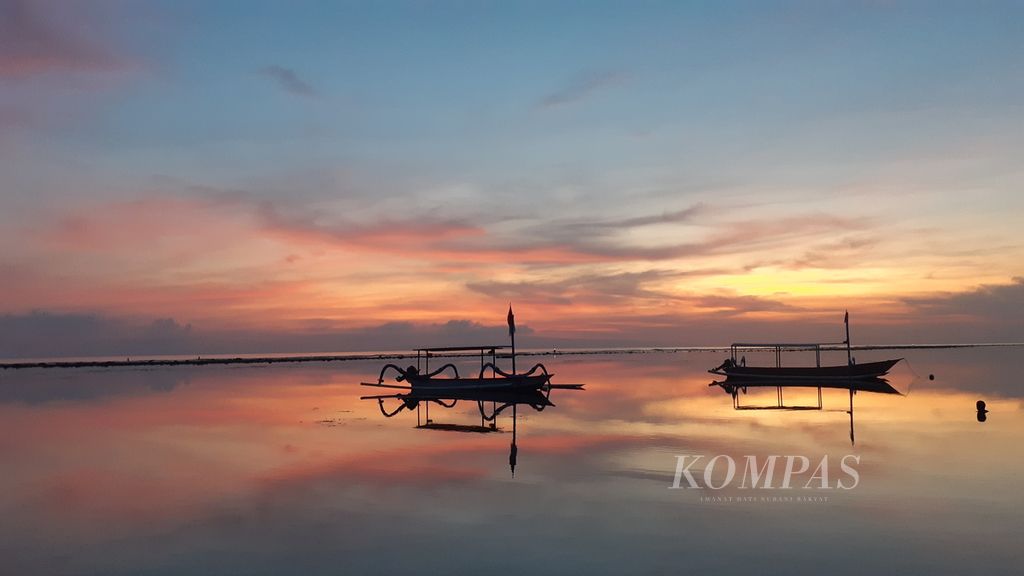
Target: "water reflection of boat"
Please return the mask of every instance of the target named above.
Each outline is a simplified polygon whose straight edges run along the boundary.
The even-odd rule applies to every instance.
[[[387,417],[392,417],[404,410],[419,410],[421,405],[425,407],[432,403],[447,408],[454,408],[459,401],[476,402],[483,422],[494,422],[498,414],[510,407],[520,404],[528,405],[538,411],[554,405],[549,399],[550,388],[543,392],[539,390],[518,391],[508,390],[468,389],[442,391],[411,388],[408,393],[362,396],[361,399],[377,399],[382,414]],[[399,401],[390,410],[385,406],[385,401],[391,399]],[[487,403],[492,405],[489,413],[486,408]],[[431,424],[428,410],[426,422]],[[422,427],[421,421],[418,416],[417,426]]]
[[[733,408],[737,410],[823,410],[822,389],[834,389],[845,390],[849,392],[850,438],[852,445],[855,441],[854,418],[854,395],[859,392],[899,395],[903,395],[884,378],[861,378],[813,380],[785,380],[749,379],[729,377],[723,382],[711,382],[708,386],[719,386],[732,397]],[[741,403],[740,394],[747,395],[749,388],[776,388],[776,403],[764,405],[746,405]],[[817,403],[809,405],[785,404],[783,391],[787,388],[815,388],[817,392]]]
[[[714,381],[708,386],[718,386],[733,397],[734,409],[788,409],[792,410],[807,409],[822,409],[822,389],[837,389],[849,391],[853,394],[862,392],[899,395],[903,395],[884,378],[858,378],[842,380],[838,379],[813,380],[755,379],[735,378],[731,376],[724,381]],[[786,405],[784,401],[783,390],[787,388],[808,388],[817,389],[817,405]],[[740,401],[740,394],[747,394],[749,388],[776,388],[776,404],[770,405],[743,405]]]
[[[519,405],[525,405],[539,412],[554,405],[550,400],[551,390],[557,388],[582,390],[581,384],[554,385],[547,382],[542,389],[508,389],[471,387],[447,388],[411,385],[405,393],[363,396],[363,400],[377,400],[380,411],[386,417],[391,418],[404,411],[417,411],[417,428],[448,431],[485,433],[498,431],[497,424],[498,415],[512,407],[512,441],[510,447],[509,465],[513,476],[517,460],[517,414]],[[479,426],[434,422],[430,417],[429,406],[434,403],[445,408],[454,408],[459,401],[475,402],[481,418]],[[391,400],[398,401],[391,408],[385,407],[385,402]],[[421,417],[421,406],[426,410],[425,423]]]

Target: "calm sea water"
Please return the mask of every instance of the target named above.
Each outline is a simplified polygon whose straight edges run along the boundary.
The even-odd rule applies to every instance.
[[[386,419],[358,382],[376,379],[379,361],[299,365],[0,371],[0,574],[452,574],[679,573],[683,572],[829,574],[1019,574],[1024,564],[1020,536],[1024,531],[1022,380],[1019,348],[860,352],[858,362],[906,355],[890,380],[905,396],[858,393],[855,398],[855,443],[851,443],[848,392],[825,390],[823,411],[736,410],[705,370],[722,362],[721,353],[698,352],[542,358],[559,383],[586,383],[586,391],[554,390],[544,411],[517,407],[515,475],[510,472],[511,410],[498,415],[498,431],[489,433],[418,428],[415,410]],[[742,467],[747,455],[764,461],[773,454],[780,459],[774,487],[750,490],[728,482],[727,459]],[[723,489],[672,488],[680,457],[704,459],[690,469],[701,483],[705,461],[722,454],[708,477]],[[430,408],[434,423],[480,426],[478,405],[463,401],[451,409]],[[826,490],[813,472],[795,473],[789,490],[777,487],[787,456],[829,466]],[[816,390],[786,390],[785,404],[816,404]],[[744,404],[776,403],[773,389],[741,396]],[[853,489],[835,487],[854,480],[839,467],[847,455],[859,478]],[[979,423],[975,401],[987,401],[987,420]]]

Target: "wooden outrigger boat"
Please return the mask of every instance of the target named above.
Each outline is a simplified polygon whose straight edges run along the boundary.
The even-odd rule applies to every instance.
[[[849,334],[849,316],[847,312],[844,319],[846,326],[846,341],[838,343],[733,343],[730,348],[730,356],[720,365],[707,371],[713,374],[725,376],[733,380],[842,381],[879,378],[887,374],[890,369],[903,358],[857,364],[852,357]],[[815,366],[782,366],[782,351],[815,351]],[[848,362],[844,365],[821,366],[821,351],[845,344]],[[739,352],[748,351],[772,351],[775,355],[775,366],[747,366],[745,359]]]
[[[506,372],[496,365],[497,351],[506,347],[491,345],[421,348],[416,350],[417,365],[404,368],[389,363],[383,367],[376,383],[362,383],[362,385],[442,392],[464,390],[538,391],[550,386],[551,375],[540,362],[524,373],[518,373],[516,369],[515,336],[515,322],[511,305],[507,317],[509,334],[511,341],[511,372]],[[479,353],[480,371],[476,377],[461,377],[455,364],[448,363],[433,371],[430,370],[430,359],[434,356],[468,356],[470,352]],[[389,370],[396,372],[395,379],[399,384],[384,384],[385,377]],[[490,362],[486,361],[489,354]]]
[[[514,316],[510,305],[507,319],[511,341],[511,372],[507,372],[497,366],[497,351],[506,347],[491,345],[422,348],[416,350],[416,365],[403,368],[394,364],[388,364],[383,367],[376,382],[364,382],[363,385],[440,393],[469,390],[474,391],[485,390],[523,392],[550,389],[552,376],[543,364],[538,363],[526,372],[517,372],[516,365]],[[474,357],[478,352],[480,360],[480,372],[474,377],[465,377],[459,374],[458,368],[452,363],[445,364],[435,370],[430,370],[430,358],[437,356],[459,356]],[[385,377],[393,371],[395,383],[385,384]]]
[[[853,379],[855,380],[877,378],[884,376],[897,363],[903,359],[895,359],[859,364],[805,367],[761,367],[738,365],[730,357],[719,367],[709,370],[709,373],[726,376],[732,379],[781,380],[790,381],[797,380],[842,382]],[[788,349],[793,345],[780,345]],[[839,387],[848,387],[843,384]]]

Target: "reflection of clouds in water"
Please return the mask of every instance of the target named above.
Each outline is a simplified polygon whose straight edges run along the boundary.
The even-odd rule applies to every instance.
[[[766,504],[702,505],[699,492],[669,491],[677,454],[848,454],[843,412],[739,414],[701,372],[721,357],[716,353],[546,358],[558,381],[586,383],[585,392],[554,391],[555,408],[519,420],[519,464],[513,481],[507,472],[508,421],[500,422],[507,433],[470,435],[415,429],[415,418],[384,420],[371,402],[360,402],[358,381],[374,379],[380,362],[260,367],[214,367],[119,371],[39,371],[88,386],[109,384],[108,392],[84,400],[67,395],[63,379],[38,402],[6,396],[5,421],[19,423],[0,444],[9,472],[0,478],[0,506],[9,521],[0,526],[0,554],[14,573],[415,573],[469,570],[500,574],[529,572],[658,573],[681,571],[738,572],[769,562],[793,573],[964,573],[982,553],[994,567],[1014,566],[1021,500],[1015,481],[1021,471],[1015,449],[1024,438],[1017,418],[999,417],[979,427],[969,412],[978,395],[923,389],[905,398],[857,396],[861,487],[824,505]],[[989,408],[1002,415],[1021,409],[1018,400],[986,396]],[[944,374],[977,374],[967,350]],[[8,371],[0,388],[12,382],[24,393],[32,378]],[[322,418],[346,419],[343,429],[315,425]],[[455,411],[450,420],[476,422],[473,411]],[[911,538],[893,537],[894,524]],[[12,444],[14,435],[35,440]],[[174,378],[188,374],[187,387]]]
[[[363,377],[373,371],[373,363],[360,361],[343,362],[258,365],[184,366],[144,368],[132,367],[121,368],[11,369],[0,371],[0,403],[13,403],[38,404],[63,401],[72,402],[86,402],[125,396],[138,396],[156,393],[169,393],[181,386],[199,382],[221,388],[237,388],[251,382],[272,383],[275,378],[293,384],[334,384],[340,379]]]
[[[346,573],[447,573],[459,568],[498,574],[587,572],[603,574],[658,573],[680,569],[728,572],[749,571],[753,561],[785,565],[788,573],[862,574],[864,570],[951,573],[950,567],[968,565],[980,550],[996,565],[1012,566],[1008,550],[992,543],[1004,541],[1009,512],[973,511],[973,503],[951,501],[940,507],[915,507],[909,519],[906,504],[885,493],[865,502],[863,498],[835,496],[829,505],[767,504],[712,505],[699,503],[701,493],[669,490],[653,479],[609,471],[595,454],[628,451],[642,446],[642,438],[585,443],[584,458],[565,458],[558,450],[533,459],[523,482],[481,478],[417,483],[413,465],[407,478],[388,481],[339,468],[291,482],[267,482],[248,497],[211,504],[186,521],[169,525],[144,525],[120,541],[99,541],[59,564],[64,571],[118,573],[109,559],[140,572],[269,574],[329,572],[343,567]],[[891,532],[894,514],[913,524],[913,538],[878,537]],[[483,445],[469,451],[452,464],[464,466],[486,454]],[[934,547],[954,537],[958,546]],[[16,549],[14,559],[26,560]]]
[[[187,385],[194,376],[191,371],[176,369],[27,369],[23,370],[7,370],[0,374],[0,403],[42,404],[52,402],[90,402],[118,396],[143,395],[158,392],[169,392],[181,385]]]
[[[1024,347],[994,347],[990,348],[939,349],[925,350],[899,351],[901,356],[905,352],[911,369],[916,377],[911,390],[953,390],[995,394],[1006,397],[1024,397],[1024,378],[1020,373],[1018,360]],[[935,380],[926,379],[928,374],[934,374]]]

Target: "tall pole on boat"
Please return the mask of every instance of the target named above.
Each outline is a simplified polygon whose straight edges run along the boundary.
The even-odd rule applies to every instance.
[[[848,366],[853,364],[850,338],[849,323],[849,316],[848,311],[845,312],[844,321],[846,334],[846,338],[845,343],[847,347],[848,357]]]
[[[512,353],[511,351],[512,363],[512,373],[516,374],[516,360],[515,337],[515,321],[511,303],[510,304],[507,317],[508,328],[511,341],[511,345]]]
[[[854,402],[853,398],[854,394],[854,383],[851,373],[850,381],[849,400],[850,404],[849,408],[850,420],[850,433],[851,445],[854,445],[854,435],[853,418]],[[848,355],[848,366],[852,367],[853,364],[851,346],[849,328],[849,315],[847,310],[844,316],[844,320],[846,335],[846,343]]]

